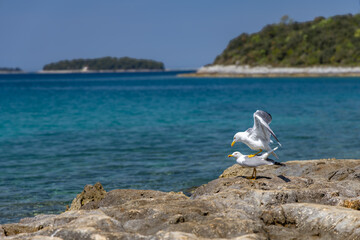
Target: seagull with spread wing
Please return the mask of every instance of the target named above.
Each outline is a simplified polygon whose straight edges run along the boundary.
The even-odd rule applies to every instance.
[[[269,144],[273,141],[270,140],[271,135],[275,138],[280,147],[281,145],[275,134],[269,126],[272,120],[272,116],[266,112],[261,110],[257,110],[253,115],[254,119],[254,123],[253,127],[248,129],[244,132],[239,132],[234,135],[233,141],[231,144],[232,147],[236,142],[242,142],[246,145],[253,150],[257,150],[258,152],[254,154],[247,156],[250,158],[255,156],[260,153],[264,150],[271,151]],[[279,157],[273,152],[271,153],[277,158]]]

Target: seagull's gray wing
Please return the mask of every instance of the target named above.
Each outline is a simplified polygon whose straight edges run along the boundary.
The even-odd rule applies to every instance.
[[[266,112],[261,110],[257,110],[254,114],[254,119],[256,115],[257,116],[261,118],[269,125],[271,123],[272,119],[272,118],[271,114],[270,114]]]
[[[263,165],[273,165],[273,162],[269,161],[268,161],[264,159],[260,156],[256,156],[251,158],[245,157],[247,158],[246,161],[246,165],[249,167],[257,167]]]
[[[270,124],[272,117],[271,119],[271,115],[263,111],[259,110],[254,113],[254,126],[253,128],[257,129],[258,132],[260,129],[264,131],[263,132],[264,136],[269,137],[269,133],[274,137],[279,144],[281,147],[281,145],[275,134],[271,129],[268,124],[268,121]],[[266,138],[269,139],[270,142],[270,138]]]
[[[266,113],[266,112],[259,110],[257,110],[253,115],[254,119],[254,123],[253,128],[251,128],[250,127],[252,139],[253,138],[257,140],[259,138],[267,142],[270,142],[270,135],[271,133],[265,128],[260,120],[262,119],[266,124],[271,122],[271,115]]]

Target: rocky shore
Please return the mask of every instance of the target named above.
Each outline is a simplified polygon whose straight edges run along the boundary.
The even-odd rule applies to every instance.
[[[331,76],[360,76],[360,67],[336,67],[326,66],[318,67],[320,66],[308,67],[278,67],[262,66],[254,67],[239,65],[211,65],[199,68],[196,73],[186,74],[180,76],[195,77],[308,77]]]
[[[39,215],[33,218],[26,218],[17,223],[0,225],[0,239],[51,239],[55,240],[68,239],[200,239],[360,239],[360,160],[320,159],[322,160],[290,161],[286,163],[286,167],[278,166],[263,166],[258,168],[258,180],[251,180],[244,177],[251,175],[252,169],[247,169],[234,165],[223,172],[220,177],[195,189],[189,198],[181,192],[164,192],[149,190],[120,189],[106,192],[100,183],[85,186],[84,191],[75,198],[67,211],[58,215]]]

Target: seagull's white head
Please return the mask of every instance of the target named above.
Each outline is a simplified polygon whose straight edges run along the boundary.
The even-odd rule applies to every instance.
[[[243,141],[244,138],[245,140],[245,134],[247,133],[243,132],[239,132],[235,134],[233,140],[231,144],[232,147],[235,143],[241,141],[239,142]]]
[[[241,157],[243,155],[239,152],[238,151],[234,152],[232,154],[228,155],[228,157],[232,157],[237,158]]]

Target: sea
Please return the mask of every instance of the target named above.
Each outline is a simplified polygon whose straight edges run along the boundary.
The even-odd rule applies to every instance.
[[[255,153],[242,143],[230,146],[235,133],[253,126],[253,113],[259,109],[269,112],[273,119],[270,125],[283,146],[277,150],[278,161],[303,160],[330,158],[342,159],[349,158],[360,158],[360,77],[275,78],[198,78],[177,76],[182,72],[170,71],[166,72],[136,73],[49,74],[0,74],[0,223],[16,222],[25,217],[63,212],[85,185],[100,182],[108,192],[114,189],[150,189],[164,191],[183,191],[188,194],[189,189],[215,179],[227,168],[235,163],[234,159],[226,157],[235,151],[246,154]]]

